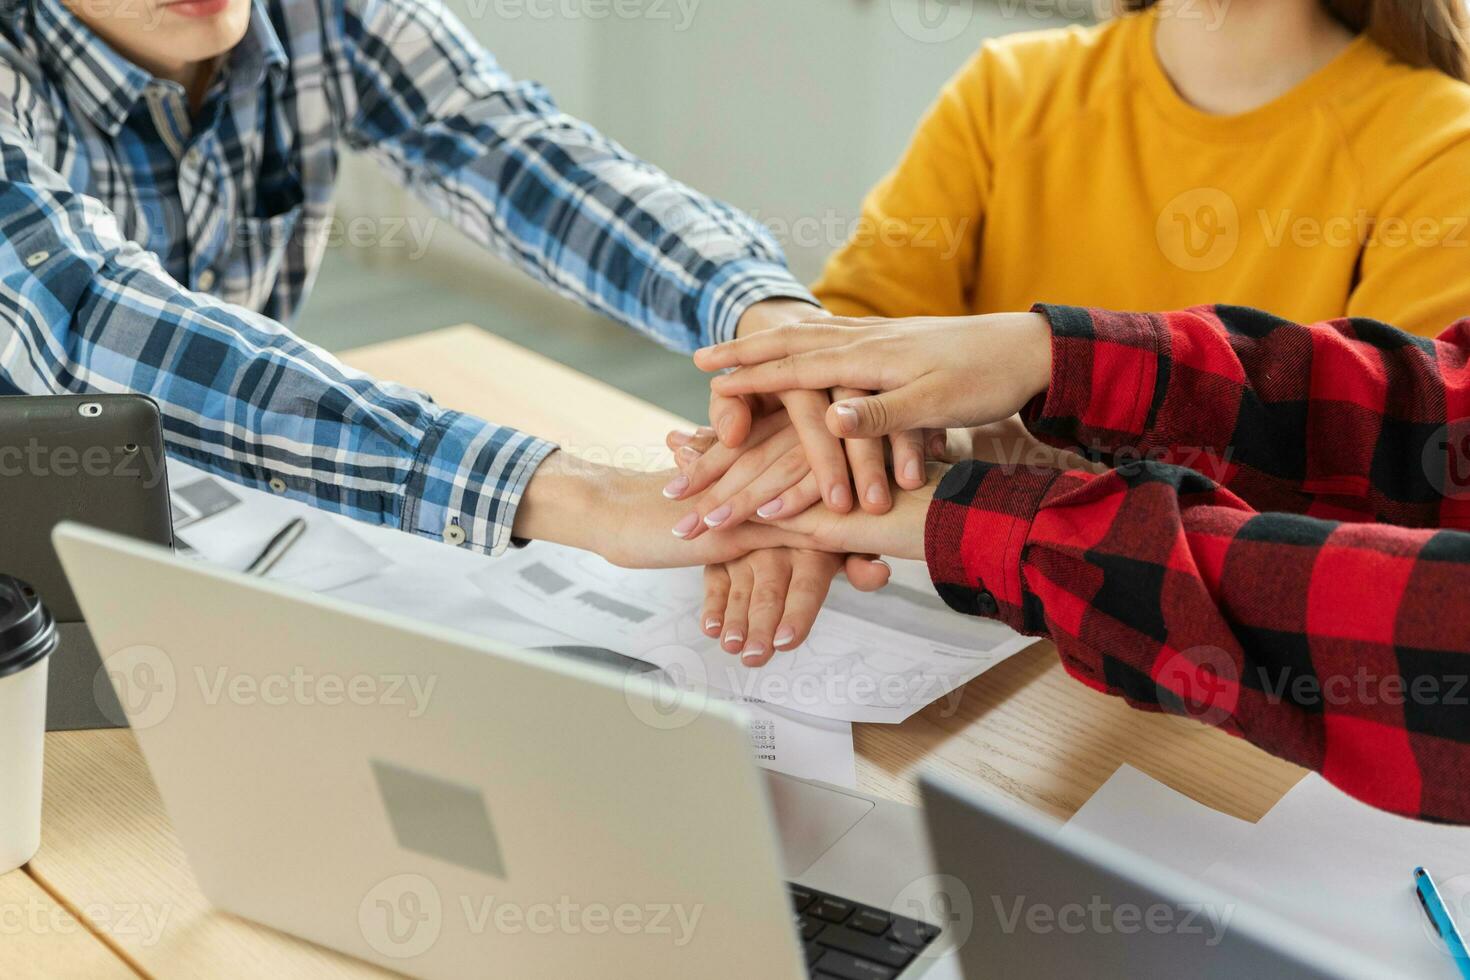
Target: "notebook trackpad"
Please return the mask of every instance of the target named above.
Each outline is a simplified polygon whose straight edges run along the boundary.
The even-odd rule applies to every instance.
[[[767,771],[767,787],[783,853],[786,878],[795,878],[802,874],[872,810],[874,802],[776,773]]]

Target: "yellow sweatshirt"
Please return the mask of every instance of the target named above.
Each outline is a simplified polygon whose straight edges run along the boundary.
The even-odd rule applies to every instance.
[[[1246,114],[1217,117],[1190,106],[1173,89],[1154,52],[1152,12],[1091,27],[1029,33],[988,42],[939,95],[898,166],[870,193],[854,236],[831,260],[815,292],[832,311],[845,315],[952,315],[1025,309],[1036,301],[1150,311],[1207,303],[1249,304],[1301,322],[1350,315],[1375,317],[1415,333],[1433,335],[1470,311],[1470,87],[1433,70],[1407,68],[1363,36],[1285,96]]]

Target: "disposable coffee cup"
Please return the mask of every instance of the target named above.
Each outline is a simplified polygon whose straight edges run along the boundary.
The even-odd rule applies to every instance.
[[[0,575],[0,875],[16,869],[28,862],[40,847],[41,832],[42,780],[47,691],[48,658],[59,642],[53,618],[37,596],[14,578]]]

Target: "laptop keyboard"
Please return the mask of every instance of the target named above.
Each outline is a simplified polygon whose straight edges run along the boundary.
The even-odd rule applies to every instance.
[[[795,922],[805,953],[809,976],[814,980],[890,980],[897,977],[939,935],[939,929],[929,924],[792,883],[789,887],[795,913]]]

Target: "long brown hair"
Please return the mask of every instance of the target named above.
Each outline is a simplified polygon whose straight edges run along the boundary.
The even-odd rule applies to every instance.
[[[1331,14],[1356,33],[1365,34],[1400,61],[1416,67],[1432,67],[1460,81],[1470,82],[1470,15],[1465,0],[1320,0]],[[1121,0],[1121,6],[1128,11],[1139,11],[1154,6],[1159,0]]]

